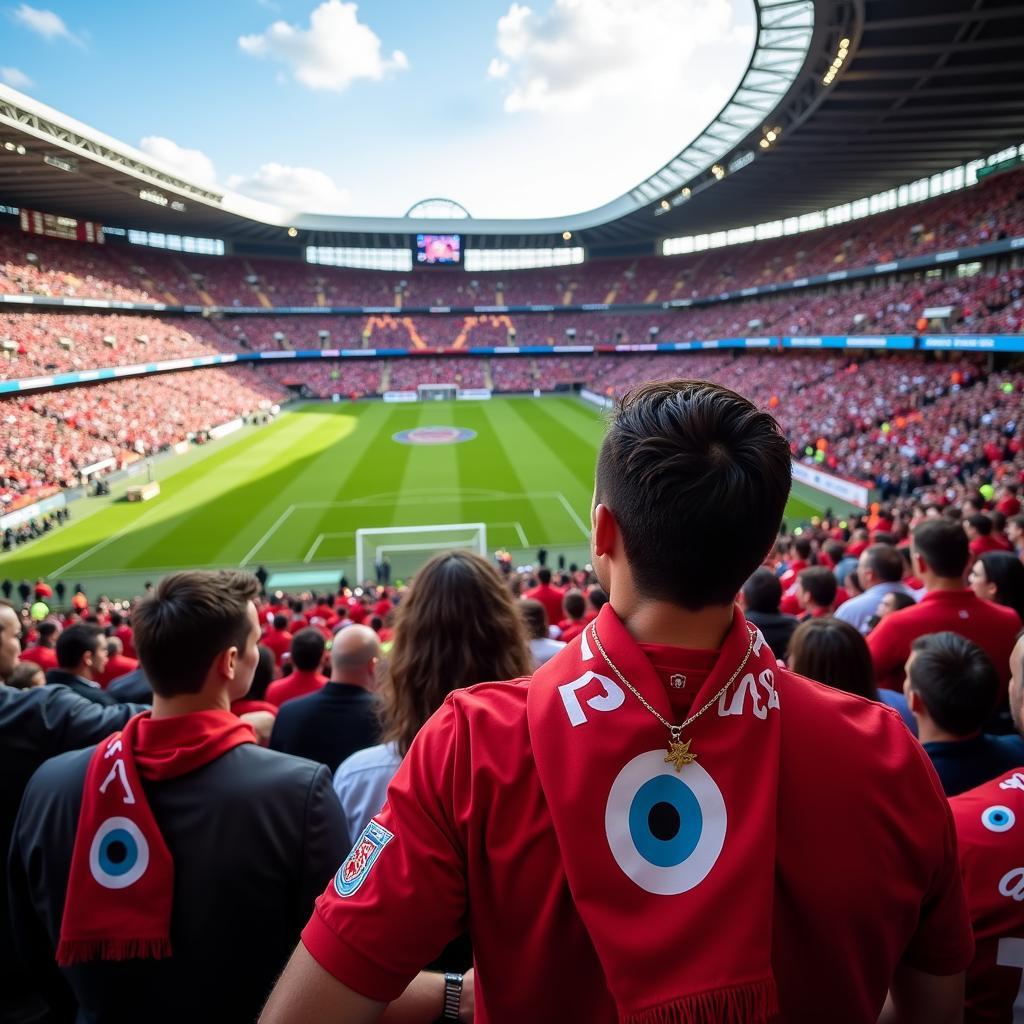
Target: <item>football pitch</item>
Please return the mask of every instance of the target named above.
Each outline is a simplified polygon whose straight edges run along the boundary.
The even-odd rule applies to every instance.
[[[125,489],[140,478],[117,485],[109,498],[90,498],[73,503],[70,524],[0,557],[0,578],[63,580],[69,589],[81,582],[89,593],[126,597],[140,592],[144,583],[179,568],[266,567],[272,587],[333,587],[344,572],[354,584],[357,529],[485,523],[487,550],[509,549],[517,564],[534,561],[539,547],[548,549],[551,565],[563,554],[567,563],[586,563],[595,458],[605,427],[604,415],[574,397],[509,397],[490,400],[404,404],[311,402],[290,406],[269,426],[253,427],[183,455],[156,461],[153,470],[162,494],[147,503],[124,502]],[[809,518],[827,503],[803,488],[786,509],[790,523]],[[429,550],[393,554],[393,579],[406,574]],[[396,538],[414,541],[430,534],[412,533]],[[395,438],[410,431],[417,444]],[[449,444],[448,433],[465,438]]]

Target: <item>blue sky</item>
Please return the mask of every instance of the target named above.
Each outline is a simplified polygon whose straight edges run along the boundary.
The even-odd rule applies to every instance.
[[[754,38],[751,0],[410,0],[352,3],[333,0],[180,0],[173,4],[37,0],[39,5],[0,2],[0,80],[195,177],[274,204],[312,212],[399,215],[420,198],[445,195],[463,203],[474,216],[545,216],[578,212],[609,201],[654,171],[695,135],[728,98],[745,68]]]

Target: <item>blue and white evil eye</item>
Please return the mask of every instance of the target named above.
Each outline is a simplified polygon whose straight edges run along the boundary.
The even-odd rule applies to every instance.
[[[605,818],[606,837],[612,854],[622,871],[643,890],[660,895],[673,895],[685,892],[699,885],[712,869],[722,850],[727,828],[726,807],[720,790],[708,772],[695,762],[685,766],[679,772],[665,763],[664,750],[653,750],[637,756],[625,765],[613,783],[607,800]]]
[[[1002,805],[995,805],[983,810],[981,817],[981,821],[984,827],[990,831],[1000,833],[1010,830],[1015,824],[1015,813],[1007,807]]]
[[[125,889],[141,878],[147,869],[149,861],[149,847],[144,835],[135,823],[124,817],[112,817],[105,820],[97,830],[90,847],[89,866],[94,879],[106,889]]]

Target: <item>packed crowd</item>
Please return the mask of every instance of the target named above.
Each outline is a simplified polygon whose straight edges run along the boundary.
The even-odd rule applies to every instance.
[[[0,997],[9,1013],[164,1021],[254,1021],[274,1024],[345,1019],[424,1021],[638,1021],[654,1005],[661,1020],[879,1020],[888,992],[894,1021],[1009,1020],[1020,983],[1000,949],[1024,927],[1018,885],[1024,806],[1024,524],[1019,473],[953,504],[893,501],[846,520],[829,514],[797,531],[778,533],[790,485],[790,448],[773,419],[716,385],[643,386],[620,404],[598,459],[590,565],[541,549],[531,567],[459,551],[438,553],[409,581],[340,581],[334,593],[281,593],[266,572],[177,573],[126,605],[45,581],[0,581],[0,757],[7,785],[0,800],[0,839],[11,848],[1,937],[13,972]],[[683,963],[657,955],[697,930],[706,939]],[[742,890],[741,911],[722,913],[729,894]]]

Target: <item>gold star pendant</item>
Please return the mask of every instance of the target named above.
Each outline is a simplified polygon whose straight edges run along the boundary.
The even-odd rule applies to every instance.
[[[696,753],[691,753],[690,748],[692,740],[688,740],[684,743],[680,740],[671,740],[670,745],[669,752],[664,759],[664,763],[671,763],[675,765],[675,769],[678,773],[682,767],[691,763],[697,759]]]

